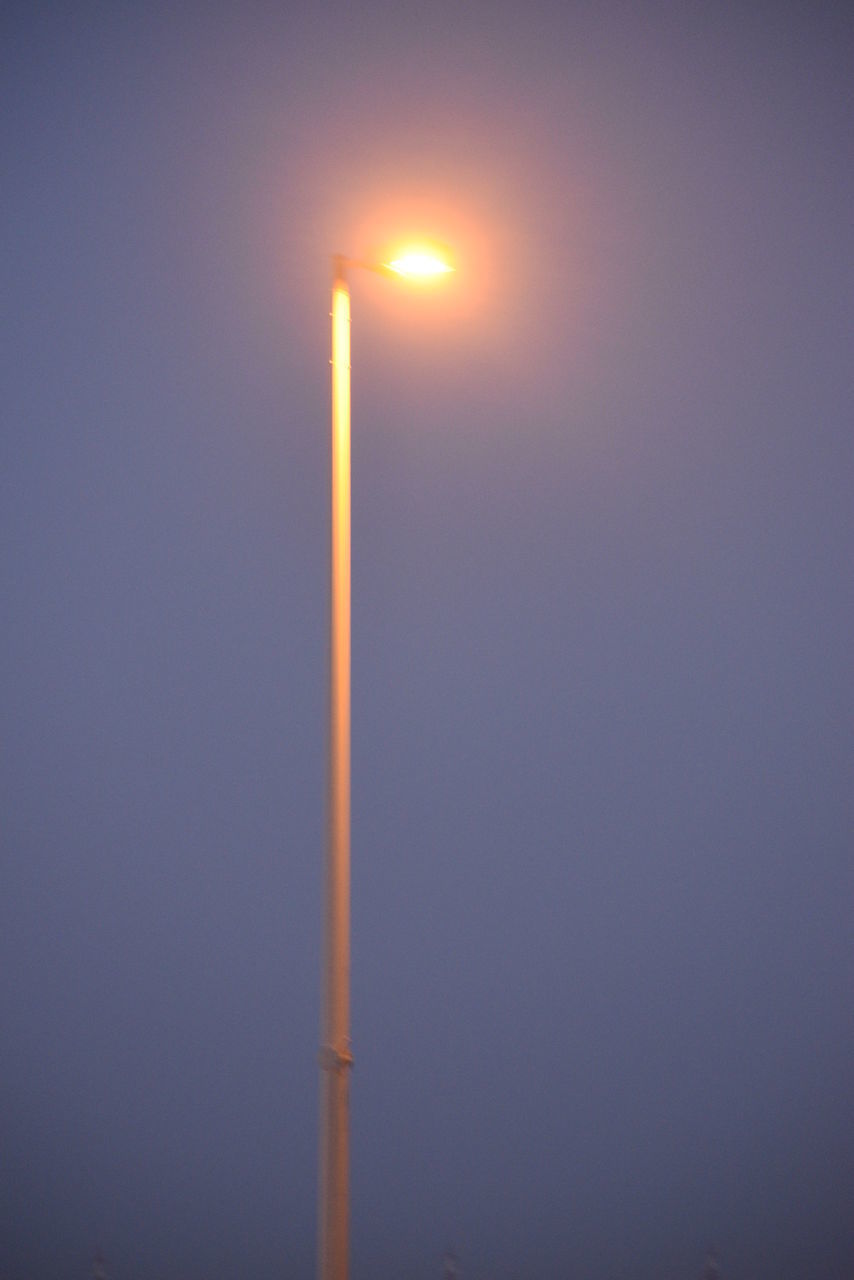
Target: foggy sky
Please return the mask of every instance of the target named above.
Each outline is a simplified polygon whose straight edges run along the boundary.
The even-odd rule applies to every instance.
[[[11,5],[0,23],[3,278],[2,415],[2,1119],[0,1275],[12,1280],[85,1277],[100,1246],[112,1280],[310,1279],[314,1273],[328,570],[328,255],[365,253],[410,228],[454,244],[459,268],[450,289],[423,298],[367,275],[353,280],[353,1280],[438,1280],[443,1250],[454,1248],[465,1280],[691,1280],[715,1241],[725,1280],[835,1280],[853,1272],[852,776],[852,22],[839,5],[370,4]]]

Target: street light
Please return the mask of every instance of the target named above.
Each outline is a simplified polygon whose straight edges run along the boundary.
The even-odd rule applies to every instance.
[[[350,305],[347,268],[360,267],[423,282],[440,277],[454,269],[430,250],[418,246],[404,250],[389,262],[359,262],[340,255],[333,256],[332,309],[331,560],[328,809],[325,900],[324,975],[321,1051],[321,1119],[319,1175],[319,1243],[318,1280],[347,1280],[349,1257],[349,1072],[353,1062],[349,1029],[350,885],[350,628],[351,596],[350,547]]]

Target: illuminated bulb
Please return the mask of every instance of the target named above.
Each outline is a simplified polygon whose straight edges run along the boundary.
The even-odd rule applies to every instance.
[[[451,272],[455,269],[432,254],[421,251],[409,251],[387,264],[390,269],[403,276],[407,277],[428,278]]]

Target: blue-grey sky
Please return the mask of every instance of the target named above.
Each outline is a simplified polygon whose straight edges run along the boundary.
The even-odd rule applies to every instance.
[[[551,3],[8,4],[0,28],[2,360],[2,1120],[0,1274],[8,1280],[73,1280],[101,1246],[113,1280],[311,1279],[314,1269],[328,547],[328,255],[368,253],[397,232],[429,232],[457,248],[453,285],[424,298],[368,276],[353,281],[353,1280],[436,1280],[445,1248],[457,1251],[464,1280],[692,1280],[715,1241],[726,1280],[837,1280],[854,1270],[852,651],[854,647],[852,17],[841,4]]]

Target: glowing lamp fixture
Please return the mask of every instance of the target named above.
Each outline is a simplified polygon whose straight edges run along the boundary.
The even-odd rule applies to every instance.
[[[426,279],[452,272],[455,268],[431,252],[420,250],[407,250],[399,257],[386,264],[390,270],[404,277],[416,279]]]

